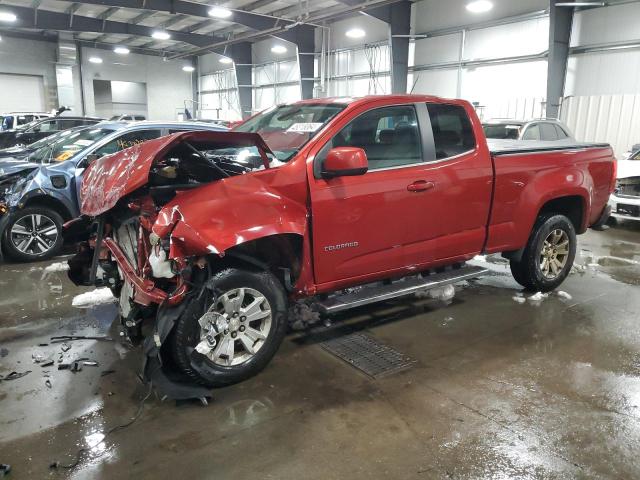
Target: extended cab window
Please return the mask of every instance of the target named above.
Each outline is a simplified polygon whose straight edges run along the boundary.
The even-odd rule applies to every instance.
[[[541,139],[540,130],[538,124],[536,124],[527,128],[523,135],[522,139],[525,140],[539,140]]]
[[[160,137],[162,135],[161,130],[157,129],[152,130],[140,130],[126,133],[107,143],[94,152],[99,156],[109,155],[143,142]]]
[[[362,114],[341,130],[323,149],[319,156],[321,162],[331,148],[346,146],[362,148],[366,153],[370,171],[385,168],[394,167],[422,162],[421,143],[415,108],[411,105],[378,108]]]
[[[568,138],[568,136],[566,132],[560,126],[556,125],[554,125],[557,135],[560,140]]]
[[[552,141],[559,140],[554,125],[550,123],[540,123],[540,132],[541,140],[546,141]]]
[[[436,154],[436,159],[442,159],[456,156],[474,149],[476,144],[472,126],[469,118],[464,108],[458,105],[440,104],[427,104],[428,110],[433,132]]]

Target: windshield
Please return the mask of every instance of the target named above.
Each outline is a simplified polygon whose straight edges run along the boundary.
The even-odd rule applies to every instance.
[[[275,107],[259,114],[237,127],[234,131],[259,133],[279,161],[289,161],[299,150],[306,143],[330,120],[345,108],[345,104],[296,104]]]
[[[52,143],[41,148],[32,153],[29,157],[29,161],[40,163],[44,163],[61,162],[67,160],[80,151],[92,145],[99,140],[114,131],[113,129],[97,128],[88,128],[80,131],[72,132],[59,138]]]
[[[486,138],[495,139],[518,139],[521,126],[520,125],[498,124],[490,125],[492,124],[484,124],[483,127]]]
[[[637,151],[637,152],[629,157],[629,160],[640,160],[640,150]]]
[[[28,145],[29,150],[36,150],[43,147],[51,144],[59,140],[60,138],[65,137],[85,128],[87,127],[77,127],[75,128],[61,131],[48,136],[34,142]]]

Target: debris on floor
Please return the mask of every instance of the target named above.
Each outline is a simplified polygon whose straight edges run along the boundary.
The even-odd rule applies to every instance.
[[[294,330],[302,330],[320,321],[320,313],[312,309],[310,302],[303,300],[298,300],[289,308],[288,317],[289,323]]]
[[[515,296],[511,298],[516,302],[522,304],[526,303],[526,297],[522,296]]]
[[[0,358],[5,357],[8,355],[9,351],[7,348],[1,348],[0,351]]]
[[[112,337],[104,336],[97,336],[75,335],[65,335],[61,336],[56,336],[50,337],[51,343],[57,343],[69,341],[80,340],[85,340],[108,341],[113,341]]]
[[[549,294],[547,293],[538,292],[526,298],[531,302],[540,302],[547,298]]]
[[[415,292],[415,296],[418,298],[428,298],[441,301],[447,303],[453,299],[455,295],[455,287],[452,285],[447,285],[443,287],[431,288]]]
[[[86,358],[81,358],[69,363],[62,363],[58,365],[58,370],[69,370],[74,373],[78,372],[82,370],[84,366],[90,366],[95,367],[99,366],[99,362]]]
[[[67,262],[63,261],[64,262],[56,262],[51,264],[44,268],[44,272],[50,272],[48,273],[57,272],[63,272],[69,270],[69,266]]]
[[[27,375],[32,371],[28,370],[24,372],[18,372],[14,371],[5,376],[0,375],[0,382],[3,381],[9,381],[18,379],[23,377]]]
[[[77,307],[88,307],[102,304],[115,302],[116,300],[111,291],[108,287],[103,287],[75,296],[72,300],[72,306]]]
[[[2,478],[9,474],[11,471],[11,466],[8,464],[0,464],[0,478]]]
[[[557,291],[555,292],[557,296],[564,299],[571,300],[572,298],[572,297],[569,293],[562,291]]]

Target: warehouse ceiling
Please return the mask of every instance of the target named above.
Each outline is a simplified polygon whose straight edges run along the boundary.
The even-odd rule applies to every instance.
[[[0,31],[54,37],[64,32],[65,37],[99,47],[123,46],[158,54],[176,53],[185,54],[218,42],[235,38],[247,38],[250,42],[282,28],[311,22],[316,18],[326,21],[368,7],[386,5],[395,2],[390,0],[235,0],[216,2],[209,1],[161,0],[92,0],[88,2],[79,2],[56,0],[8,0],[0,2],[0,12],[6,11],[15,14],[17,18],[14,22],[0,22]],[[170,39],[158,39],[151,36],[159,30],[170,34]],[[213,6],[222,8],[214,18],[209,12]]]

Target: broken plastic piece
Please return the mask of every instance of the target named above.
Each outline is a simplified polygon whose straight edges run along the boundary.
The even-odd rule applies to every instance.
[[[113,341],[112,337],[104,336],[93,336],[71,335],[66,335],[64,336],[58,336],[50,337],[51,343],[57,343],[76,340],[87,340],[108,341]]]
[[[0,464],[0,478],[1,478],[7,475],[11,472],[11,466],[8,464]]]
[[[24,372],[18,372],[14,371],[10,373],[6,376],[4,377],[0,376],[0,381],[8,381],[17,379],[21,378],[32,372],[28,370]]]

